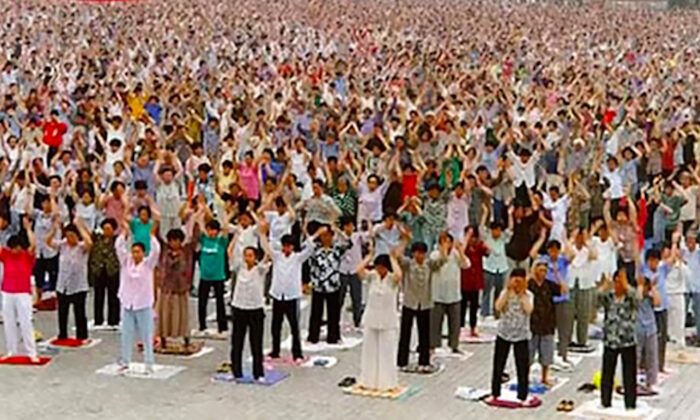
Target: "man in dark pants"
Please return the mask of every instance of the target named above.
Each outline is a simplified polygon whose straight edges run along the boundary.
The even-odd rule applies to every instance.
[[[343,217],[340,221],[341,227],[346,238],[350,239],[351,247],[345,254],[340,265],[340,279],[341,283],[340,296],[340,300],[341,310],[345,301],[345,297],[348,289],[350,289],[353,315],[353,323],[356,328],[360,327],[363,312],[362,299],[362,283],[357,273],[357,268],[362,261],[362,246],[370,241],[370,232],[354,232],[354,220],[348,217]]]
[[[414,317],[416,319],[418,334],[418,350],[419,354],[418,369],[426,371],[431,369],[430,360],[430,312],[432,307],[431,274],[445,263],[447,259],[433,260],[427,260],[427,245],[422,242],[416,242],[411,246],[412,260],[402,256],[400,261],[404,275],[403,284],[404,297],[402,311],[397,364],[399,368],[406,368],[409,361],[409,349]]]
[[[350,241],[343,238],[334,239],[332,230],[326,226],[322,226],[317,232],[321,241],[321,246],[315,248],[309,260],[311,283],[313,288],[309,326],[308,341],[312,343],[317,343],[319,339],[324,303],[325,303],[328,319],[328,326],[327,343],[336,344],[341,340],[340,333],[340,286],[339,265],[344,254],[350,247]]]
[[[269,293],[273,300],[273,310],[271,326],[272,344],[271,358],[280,358],[280,339],[283,317],[287,318],[290,326],[292,337],[292,355],[295,360],[303,358],[299,329],[298,315],[299,309],[299,301],[302,295],[302,266],[314,250],[314,241],[318,234],[311,237],[300,252],[294,252],[295,240],[291,234],[283,235],[281,239],[281,249],[274,249],[279,248],[279,244],[270,244],[267,235],[267,223],[261,220],[260,242],[263,250],[271,257],[273,263],[272,268],[272,278]]]
[[[95,293],[94,302],[94,324],[98,326],[104,324],[104,310],[105,294],[107,294],[107,303],[108,307],[107,324],[114,327],[118,326],[120,321],[120,303],[118,297],[120,266],[115,247],[115,234],[118,222],[109,217],[102,222],[102,234],[95,237],[89,260],[89,273]]]
[[[211,220],[206,225],[206,234],[201,235],[199,241],[201,246],[200,257],[200,265],[201,277],[198,294],[198,308],[199,328],[200,332],[206,330],[207,305],[211,289],[213,288],[215,292],[217,325],[219,334],[228,330],[225,310],[224,295],[224,289],[226,277],[225,265],[228,242],[228,232],[221,233],[221,226],[219,222],[215,220]]]

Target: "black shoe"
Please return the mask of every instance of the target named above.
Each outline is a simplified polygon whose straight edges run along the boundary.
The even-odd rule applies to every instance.
[[[357,380],[353,377],[344,377],[338,384],[338,386],[343,388],[347,388],[352,386],[355,385],[356,381]]]

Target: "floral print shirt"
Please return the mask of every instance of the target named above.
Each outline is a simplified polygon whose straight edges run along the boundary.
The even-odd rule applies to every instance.
[[[636,345],[636,333],[637,311],[638,300],[634,289],[630,289],[620,299],[616,298],[613,291],[600,294],[598,298],[600,305],[604,308],[605,316],[603,328],[604,336],[604,345],[612,349],[619,349]]]
[[[332,293],[339,290],[340,284],[339,268],[342,258],[345,253],[352,245],[350,241],[344,240],[336,240],[331,247],[325,248],[321,246],[317,246],[309,260],[310,266],[310,275],[311,281],[314,291],[326,293]]]

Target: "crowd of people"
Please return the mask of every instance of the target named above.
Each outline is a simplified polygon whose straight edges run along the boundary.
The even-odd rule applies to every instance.
[[[570,368],[569,349],[590,347],[588,327],[601,307],[604,313],[603,405],[609,406],[617,355],[622,357],[627,408],[635,407],[636,367],[642,359],[650,388],[664,366],[666,345],[685,346],[685,323],[691,312],[700,338],[700,281],[689,273],[700,271],[700,251],[697,245],[700,129],[698,14],[456,1],[272,1],[155,0],[109,5],[31,1],[7,3],[0,39],[0,138],[2,302],[7,353],[37,355],[32,334],[32,306],[55,294],[58,302],[58,337],[67,338],[69,310],[73,306],[78,339],[88,339],[86,304],[92,287],[95,324],[122,325],[121,365],[127,369],[136,340],[143,341],[147,364],[152,366],[154,335],[162,346],[175,339],[190,343],[188,296],[196,294],[198,330],[205,330],[209,297],[214,295],[218,333],[228,331],[227,305],[232,305],[231,366],[234,377],[242,376],[242,347],[249,334],[255,380],[263,377],[264,306],[272,301],[272,358],[280,357],[280,330],[286,317],[293,337],[293,358],[303,359],[303,341],[318,343],[325,314],[328,344],[341,342],[340,313],[349,291],[354,327],[364,328],[361,385],[378,390],[397,387],[397,368],[408,368],[413,320],[418,326],[419,370],[433,370],[434,350],[442,345],[441,326],[447,317],[450,350],[458,353],[460,329],[479,337],[479,320],[498,316],[492,397],[500,396],[502,373],[511,345],[515,351],[520,399],[526,399],[529,364],[540,361],[544,384],[553,363]],[[300,337],[299,303],[305,291],[312,294],[308,337]]]

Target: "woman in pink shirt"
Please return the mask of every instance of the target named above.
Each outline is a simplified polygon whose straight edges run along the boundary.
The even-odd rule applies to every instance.
[[[260,183],[258,170],[258,166],[254,159],[252,150],[245,153],[243,163],[238,164],[238,172],[240,184],[247,198],[251,200],[258,200],[260,193],[259,189]]]
[[[122,232],[116,240],[116,251],[121,266],[120,275],[120,285],[118,294],[122,310],[121,356],[119,364],[123,370],[127,370],[132,360],[132,355],[136,340],[134,336],[137,329],[140,334],[139,338],[144,344],[144,359],[146,366],[146,374],[153,373],[154,356],[153,343],[154,335],[153,308],[154,300],[154,270],[158,263],[160,252],[160,244],[151,231],[150,238],[150,251],[147,257],[145,253],[145,244],[136,241],[129,247],[129,237],[131,233],[128,223],[124,222],[122,226]]]

